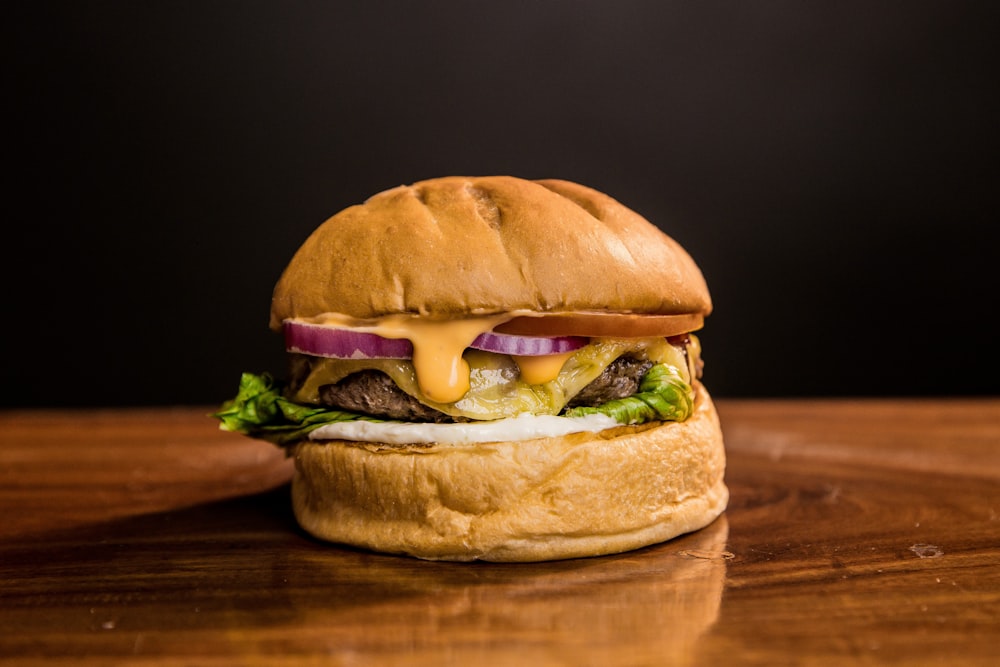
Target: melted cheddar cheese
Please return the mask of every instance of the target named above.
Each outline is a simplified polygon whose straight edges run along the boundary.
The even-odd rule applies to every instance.
[[[413,344],[413,359],[344,359],[314,358],[309,375],[290,399],[303,403],[317,403],[321,386],[337,382],[356,371],[372,369],[387,373],[401,389],[422,402],[453,417],[477,420],[501,419],[521,414],[558,414],[575,394],[599,376],[608,365],[624,354],[671,365],[690,383],[694,359],[686,359],[683,351],[659,337],[631,339],[593,338],[589,344],[574,352],[528,357],[497,354],[468,348],[478,335],[511,318],[510,314],[468,318],[462,320],[438,321],[407,315],[395,315],[373,320],[359,320],[340,315],[328,314],[303,321],[377,334],[387,338],[406,338]]]
[[[400,314],[386,316],[377,320],[359,320],[338,314],[329,313],[305,321],[316,324],[322,324],[353,329],[393,339],[408,339],[413,345],[412,361],[418,383],[423,394],[435,402],[450,403],[458,400],[469,391],[470,368],[463,358],[463,352],[481,334],[490,330],[498,324],[509,319],[507,315],[468,318],[464,319],[440,321]]]

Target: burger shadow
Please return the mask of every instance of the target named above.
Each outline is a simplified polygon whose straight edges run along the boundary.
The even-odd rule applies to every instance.
[[[371,552],[318,541],[300,530],[292,513],[288,483],[266,492],[48,533],[0,549],[7,571],[14,573],[12,590],[34,590],[32,582],[44,582],[46,598],[81,607],[127,607],[134,625],[153,632],[164,611],[197,608],[197,618],[176,615],[176,623],[224,631],[253,628],[254,633],[241,632],[242,642],[268,642],[267,630],[294,627],[303,649],[367,652],[391,644],[406,651],[439,655],[444,649],[469,661],[509,650],[511,661],[558,648],[561,658],[593,664],[605,650],[609,658],[629,643],[660,656],[686,651],[717,620],[726,574],[728,526],[724,515],[704,529],[666,543],[616,555],[560,561],[515,564],[434,562]],[[452,627],[474,632],[483,639],[453,645]]]

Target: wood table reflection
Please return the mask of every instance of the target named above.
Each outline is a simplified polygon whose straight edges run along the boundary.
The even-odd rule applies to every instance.
[[[296,528],[288,497],[289,463],[275,447],[218,431],[202,409],[180,408],[80,411],[6,411],[0,419],[0,664],[96,664],[651,665],[676,664],[994,664],[1000,626],[1000,399],[929,400],[719,401],[729,456],[730,507],[724,516],[702,531],[653,547],[615,556],[532,564],[448,564],[375,554],[319,543]]]

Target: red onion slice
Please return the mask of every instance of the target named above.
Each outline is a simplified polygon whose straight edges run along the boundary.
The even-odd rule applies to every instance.
[[[385,338],[376,334],[292,321],[286,321],[284,327],[286,351],[323,357],[347,359],[407,358],[412,357],[413,348],[410,340]]]
[[[576,336],[546,337],[540,336],[523,336],[486,332],[477,337],[470,346],[476,349],[503,354],[522,356],[539,356],[569,352],[579,349],[587,344],[587,338]]]
[[[284,327],[286,351],[324,357],[345,359],[412,358],[413,344],[407,339],[390,339],[371,333],[294,321],[286,321]],[[478,336],[469,347],[501,354],[521,356],[540,356],[574,351],[587,344],[587,338],[576,336],[547,337],[543,336],[523,336],[486,332]]]

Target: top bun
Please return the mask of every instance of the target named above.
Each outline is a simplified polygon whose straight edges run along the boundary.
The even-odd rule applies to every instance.
[[[365,319],[404,312],[439,319],[517,311],[552,313],[594,311],[651,314],[709,314],[712,305],[704,278],[692,258],[678,243],[636,213],[605,194],[562,180],[526,180],[507,176],[438,178],[388,190],[338,213],[317,228],[296,253],[274,289],[270,324],[276,330],[286,318],[315,316],[332,312]]]

